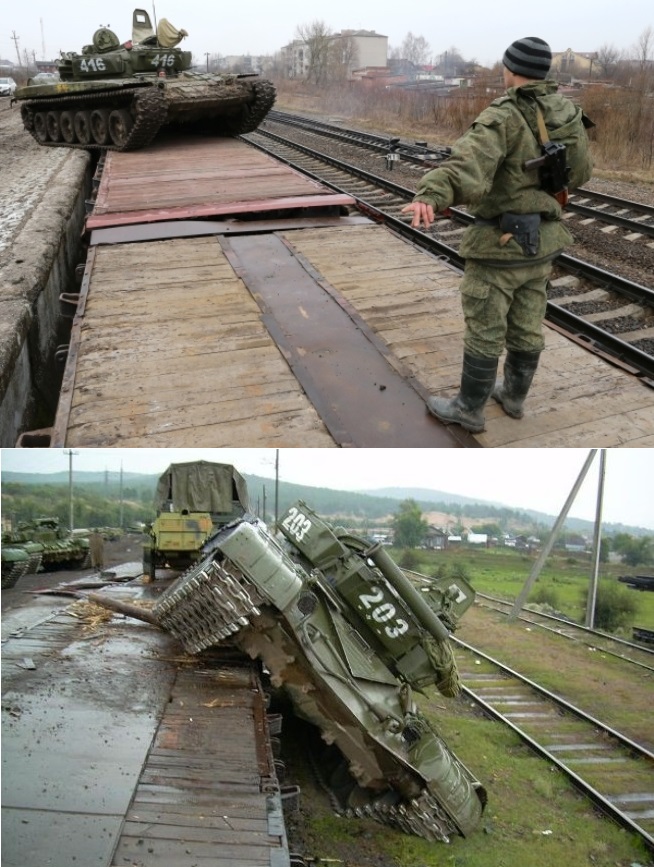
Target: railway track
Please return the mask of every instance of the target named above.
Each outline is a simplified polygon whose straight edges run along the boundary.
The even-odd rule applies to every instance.
[[[351,144],[382,155],[389,166],[401,160],[418,167],[421,173],[428,169],[436,166],[448,157],[451,149],[441,145],[432,146],[425,142],[409,142],[396,138],[343,127],[279,111],[271,111],[269,119],[282,125],[294,127],[321,137],[327,137],[344,144]],[[591,218],[626,230],[645,239],[654,237],[654,207],[580,187],[571,193],[567,211],[587,219]]]
[[[647,380],[654,377],[654,289],[571,255],[563,254],[557,259],[550,292],[547,314],[550,323],[592,351],[604,356]],[[356,197],[362,210],[377,220],[386,222],[416,243],[462,268],[464,263],[458,253],[458,244],[466,226],[473,218],[462,209],[452,207],[450,217],[437,220],[429,231],[412,230],[400,209],[413,198],[415,184],[404,186],[391,179],[388,170],[382,176],[376,172],[385,170],[378,149],[383,147],[376,136],[375,172],[362,167],[356,153],[370,150],[358,144],[348,148],[349,162],[325,152],[324,146],[335,134],[333,130],[323,131],[324,123],[309,132],[313,143],[307,143],[306,122],[302,125],[302,141],[293,140],[293,130],[298,126],[294,118],[291,129],[279,123],[276,115],[264,127],[246,137],[252,144],[334,188]],[[422,160],[418,171],[423,172],[430,162]],[[615,237],[602,243],[619,243]],[[438,152],[435,164],[445,157]],[[624,210],[611,201],[612,209]],[[323,146],[322,151],[315,148],[319,141]],[[352,131],[347,131],[348,147]],[[419,151],[425,151],[425,145],[419,144]],[[622,232],[635,233],[623,227]],[[390,152],[387,138],[386,155]],[[609,204],[599,201],[600,206]]]
[[[520,739],[562,773],[598,808],[622,827],[636,834],[650,850],[654,852],[654,754],[628,737],[506,665],[457,638],[452,636],[465,695],[487,714],[510,728]]]
[[[637,643],[613,636],[596,629],[592,629],[565,618],[550,614],[529,609],[524,609],[519,616],[520,620],[543,629],[551,631],[565,638],[575,641],[580,641],[596,649],[650,671],[654,671],[654,650]],[[476,592],[476,604],[509,616],[513,607],[513,603],[487,594]]]

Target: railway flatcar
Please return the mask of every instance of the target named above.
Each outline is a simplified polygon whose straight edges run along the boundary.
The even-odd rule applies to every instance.
[[[463,320],[459,298],[460,271],[449,262],[430,254],[372,217],[356,200],[258,150],[243,139],[202,140],[168,136],[137,152],[110,152],[102,162],[93,209],[86,218],[87,260],[74,318],[57,412],[46,443],[54,447],[282,446],[287,447],[533,447],[597,445],[648,446],[654,445],[654,393],[628,371],[592,354],[553,328],[546,328],[546,347],[524,419],[519,422],[506,416],[492,400],[486,408],[486,431],[472,436],[457,425],[444,426],[426,412],[425,401],[432,393],[457,390],[461,368]]]

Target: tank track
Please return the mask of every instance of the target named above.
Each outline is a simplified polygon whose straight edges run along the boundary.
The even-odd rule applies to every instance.
[[[442,809],[436,799],[425,788],[420,796],[409,801],[387,804],[383,797],[377,800],[373,800],[363,806],[352,808],[347,806],[341,814],[346,817],[366,817],[399,830],[407,834],[420,837],[433,842],[450,842],[450,837],[459,835],[457,827]]]
[[[276,90],[273,84],[265,79],[252,84],[255,92],[255,100],[249,105],[242,124],[237,134],[244,134],[256,130],[272,108],[276,99]]]
[[[367,802],[354,807],[344,805],[336,792],[324,778],[321,767],[311,754],[310,761],[317,782],[327,795],[336,814],[346,818],[370,818],[380,823],[394,828],[411,835],[435,842],[449,842],[451,836],[457,836],[459,832],[456,826],[426,789],[421,793],[419,797],[408,802],[400,802],[399,795],[391,791],[377,798],[368,797]],[[359,789],[360,796],[367,797],[365,790]]]
[[[230,637],[249,624],[251,617],[259,616],[262,600],[256,588],[230,563],[230,572],[222,564],[209,560],[193,566],[177,580],[164,597],[154,606],[154,613],[163,627],[171,632],[190,653],[197,653]]]
[[[14,586],[21,577],[28,573],[27,570],[29,565],[29,561],[22,561],[24,562],[14,563],[9,570],[3,567],[0,585],[2,589],[8,589]]]
[[[34,554],[36,555],[31,555],[27,563],[27,566],[25,574],[37,574],[42,566],[43,558],[42,554]]]
[[[160,88],[155,86],[147,88],[131,88],[119,92],[107,91],[91,95],[85,94],[49,99],[45,102],[31,100],[20,106],[24,127],[41,146],[100,151],[112,150],[119,151],[136,150],[150,143],[167,120],[167,105],[165,95]],[[43,142],[38,139],[34,127],[34,113],[39,110],[61,109],[90,108],[88,109],[107,107],[107,100],[115,106],[120,105],[125,108],[131,103],[135,117],[134,124],[127,141],[123,145],[119,146],[113,144],[107,145],[58,142]]]

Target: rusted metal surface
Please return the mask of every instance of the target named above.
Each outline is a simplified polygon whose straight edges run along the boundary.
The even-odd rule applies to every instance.
[[[192,221],[186,220],[169,221],[122,226],[94,230],[91,234],[89,242],[90,246],[136,242],[211,235],[224,235],[266,233],[282,230],[306,228],[348,226],[361,225],[370,222],[367,217],[359,216],[324,216],[316,213],[316,216],[245,221],[236,219],[219,221],[215,220]]]
[[[297,256],[282,239],[274,235],[254,238],[247,236],[220,241],[229,259],[262,308],[264,321],[300,383],[338,444],[347,447],[455,447],[475,444],[474,439],[457,427],[449,428],[437,423],[426,413],[424,400],[413,387],[398,363],[394,364],[386,348],[344,302],[334,288],[318,282],[319,275]]]
[[[108,154],[99,187],[93,212],[86,219],[87,230],[122,225],[230,214],[264,214],[274,211],[284,211],[338,209],[355,203],[351,196],[334,192],[264,154],[239,139],[192,139],[156,143],[141,151]]]

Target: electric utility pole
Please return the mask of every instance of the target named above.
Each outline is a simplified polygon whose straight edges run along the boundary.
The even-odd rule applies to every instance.
[[[562,527],[579,490],[586,476],[595,455],[598,449],[591,449],[584,465],[568,497],[562,510],[555,523],[549,538],[536,561],[509,615],[509,620],[514,620],[519,614],[527,599],[532,588],[540,573]]]
[[[73,536],[74,524],[74,511],[73,488],[73,456],[79,453],[70,449],[63,452],[69,456],[69,521],[70,535]]]

